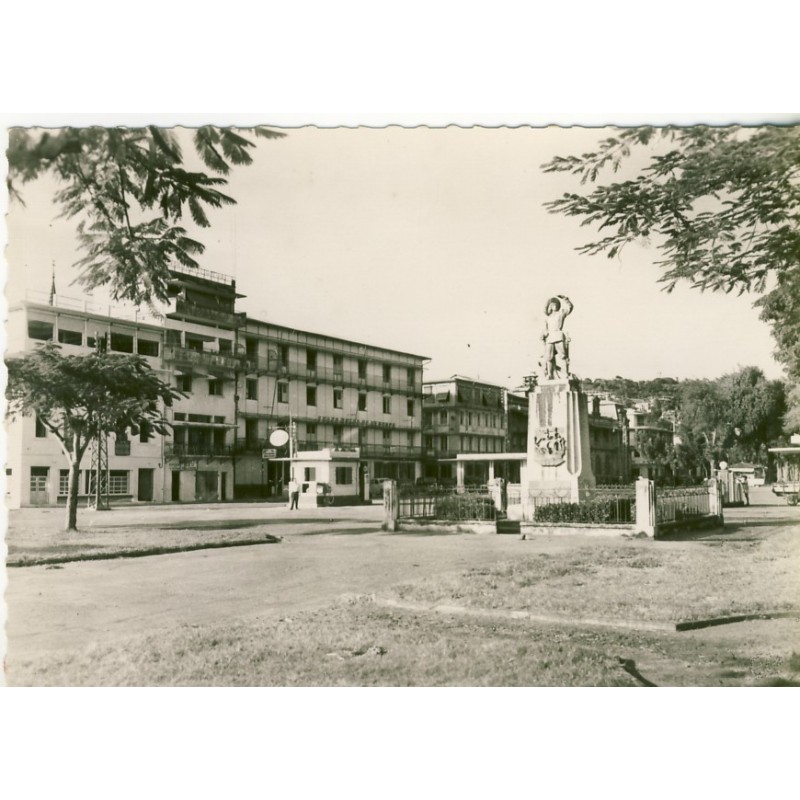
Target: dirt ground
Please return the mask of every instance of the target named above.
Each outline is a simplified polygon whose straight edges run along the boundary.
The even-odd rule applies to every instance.
[[[120,525],[220,524],[269,518],[270,532],[284,537],[280,544],[182,553],[141,558],[7,569],[7,668],[12,669],[15,662],[63,650],[76,650],[184,625],[213,625],[260,619],[277,619],[296,612],[326,607],[344,595],[368,595],[400,582],[472,568],[523,553],[562,553],[597,542],[584,537],[538,537],[524,542],[515,536],[459,534],[389,533],[380,531],[381,507],[319,509],[294,515],[282,506],[260,507],[250,505],[128,510],[113,516]],[[793,641],[800,651],[800,624],[790,619],[739,624],[678,634],[694,654],[728,648],[739,653],[751,647],[762,653],[783,651]],[[725,537],[761,538],[800,521],[800,512],[781,503],[766,503],[727,511]],[[654,645],[636,667],[656,683],[691,685],[691,672],[703,663],[688,664],[682,681],[674,657],[659,662],[659,648]],[[10,523],[39,529],[60,525],[60,516],[46,519],[47,512],[25,511]],[[693,548],[697,542],[688,539],[663,542],[641,541],[641,547]]]

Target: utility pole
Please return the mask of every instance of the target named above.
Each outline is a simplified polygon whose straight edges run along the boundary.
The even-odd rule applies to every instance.
[[[108,436],[102,421],[98,421],[92,452],[90,468],[90,475],[94,474],[94,492],[88,502],[88,507],[97,510],[110,510],[108,490]],[[95,349],[98,354],[106,349],[101,345],[101,339],[99,333],[95,331]],[[104,334],[103,343],[107,343]]]

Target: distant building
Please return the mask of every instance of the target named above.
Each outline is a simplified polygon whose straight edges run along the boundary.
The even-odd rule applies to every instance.
[[[491,453],[497,454],[505,452],[508,433],[505,400],[506,390],[500,386],[456,375],[448,379],[437,381],[426,381],[423,386],[424,477],[443,483],[456,483],[455,456],[460,453],[470,454]],[[471,473],[465,478],[469,481],[478,476]]]

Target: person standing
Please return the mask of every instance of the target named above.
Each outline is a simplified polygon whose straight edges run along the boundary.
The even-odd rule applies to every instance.
[[[299,496],[299,486],[294,477],[292,477],[289,483],[290,506],[290,510],[294,510],[298,508]]]

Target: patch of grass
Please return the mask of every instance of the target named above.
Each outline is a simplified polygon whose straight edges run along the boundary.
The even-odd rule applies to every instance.
[[[788,665],[789,669],[793,672],[800,672],[800,653],[792,652],[792,653],[788,661]]]
[[[800,539],[794,530],[785,529],[760,542],[726,542],[711,549],[692,542],[671,543],[631,540],[599,546],[595,544],[556,554],[531,554],[482,568],[407,583],[391,588],[385,594],[391,598],[417,603],[444,604],[453,602],[475,608],[514,610],[580,619],[593,618],[674,622],[718,616],[800,609],[800,574],[796,568],[800,557]]]
[[[15,661],[12,648],[6,674],[9,685],[60,686],[503,686],[792,685],[793,676],[786,671],[787,660],[768,648],[754,648],[752,644],[702,639],[673,634],[540,627],[523,621],[500,621],[380,608],[365,598],[356,597],[323,610],[299,613],[279,620],[261,620],[209,626],[183,626],[106,645]]]
[[[619,667],[618,660],[589,638],[583,639],[526,629],[517,624],[500,625],[387,611],[361,600],[317,612],[302,613],[279,621],[261,621],[199,628],[183,627],[164,633],[137,637],[115,645],[53,655],[8,665],[7,678],[10,685],[124,685],[359,686],[522,686],[635,685],[635,681]]]

